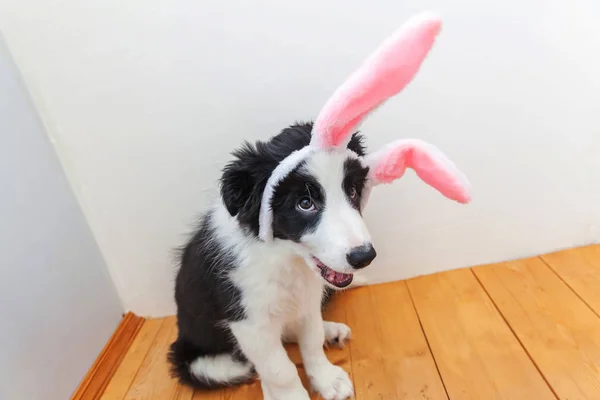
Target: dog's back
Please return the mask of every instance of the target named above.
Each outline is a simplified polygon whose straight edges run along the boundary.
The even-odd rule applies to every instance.
[[[235,343],[232,335],[224,321],[234,321],[243,318],[243,310],[241,306],[239,290],[229,281],[228,272],[235,267],[235,256],[216,239],[213,211],[209,211],[203,218],[199,229],[182,250],[181,257],[181,266],[176,278],[175,298],[177,306],[178,339],[172,344],[169,356],[173,374],[185,383],[201,387],[209,387],[234,384],[246,380],[251,374],[251,366],[236,352]],[[203,366],[199,360],[206,360]],[[230,373],[224,374],[226,368]],[[191,371],[197,369],[196,374]]]

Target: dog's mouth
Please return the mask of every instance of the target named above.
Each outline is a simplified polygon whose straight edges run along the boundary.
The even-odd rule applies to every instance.
[[[353,279],[353,274],[342,273],[335,271],[328,267],[318,259],[314,256],[313,258],[316,264],[320,271],[322,278],[332,285],[338,288],[344,288],[348,286],[352,283]]]

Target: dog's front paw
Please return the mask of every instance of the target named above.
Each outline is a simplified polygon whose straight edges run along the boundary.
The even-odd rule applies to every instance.
[[[342,323],[333,322],[325,321],[324,326],[326,344],[333,345],[340,347],[344,346],[347,340],[351,339],[351,329],[346,325]]]
[[[354,391],[351,381],[347,373],[340,367],[330,364],[326,364],[308,373],[313,387],[316,391],[320,393],[324,400],[345,400],[353,397]]]

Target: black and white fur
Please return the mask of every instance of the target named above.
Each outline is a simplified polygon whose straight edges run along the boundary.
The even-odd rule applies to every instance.
[[[350,337],[350,328],[341,323],[322,321],[321,308],[332,290],[340,288],[325,279],[324,268],[348,275],[369,264],[375,256],[369,233],[361,216],[361,198],[369,170],[360,160],[365,151],[360,134],[354,133],[346,151],[317,152],[302,163],[277,185],[271,205],[273,210],[273,241],[265,242],[258,239],[260,203],[266,182],[278,163],[291,153],[310,144],[312,124],[300,124],[289,127],[267,142],[247,143],[233,154],[236,158],[223,169],[220,200],[202,217],[198,230],[183,248],[175,293],[179,334],[169,353],[173,374],[183,382],[198,387],[214,387],[232,385],[250,380],[259,374],[265,400],[308,400],[309,396],[283,346],[282,340],[297,342],[312,386],[327,400],[341,400],[353,396],[353,385],[345,371],[329,362],[322,348],[325,342],[342,343]]]

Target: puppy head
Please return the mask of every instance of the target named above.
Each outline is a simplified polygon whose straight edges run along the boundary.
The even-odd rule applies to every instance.
[[[320,274],[331,287],[338,288],[348,286],[352,280],[352,271],[367,266],[376,255],[360,213],[373,186],[400,178],[407,168],[412,168],[422,180],[447,197],[462,203],[470,202],[469,184],[463,174],[435,147],[418,140],[399,140],[372,154],[365,156],[358,136],[352,133],[365,118],[388,99],[399,92],[411,81],[432,46],[441,26],[441,21],[435,15],[423,14],[409,21],[380,46],[352,76],[343,83],[326,103],[310,130],[293,128],[286,134],[282,133],[267,143],[257,143],[256,147],[247,146],[235,154],[238,159],[227,166],[223,176],[222,195],[229,212],[266,242],[281,238],[304,257],[308,265]],[[353,148],[353,140],[358,142],[358,149]]]
[[[290,240],[292,248],[305,259],[307,265],[320,275],[328,285],[336,289],[348,286],[352,281],[354,272],[369,265],[376,255],[369,232],[361,214],[362,198],[367,184],[369,168],[363,165],[358,155],[350,150],[344,152],[326,153],[315,153],[304,161],[276,186],[272,204],[273,216],[273,237]]]
[[[369,178],[369,168],[364,161],[365,151],[360,134],[355,133],[351,137],[344,151],[328,152],[318,152],[303,160],[275,186],[270,206],[272,210],[272,235],[275,240],[282,241],[298,255],[304,258],[308,265],[316,271],[333,288],[347,287],[352,281],[352,274],[355,270],[366,267],[375,257],[376,253],[371,243],[370,235],[361,215],[361,209]],[[287,128],[268,142],[258,142],[254,146],[247,144],[233,154],[237,158],[225,167],[221,183],[221,197],[230,214],[236,217],[241,226],[254,236],[259,236],[259,217],[263,192],[267,182],[276,166],[293,152],[305,147],[311,141],[313,124],[301,124]]]

